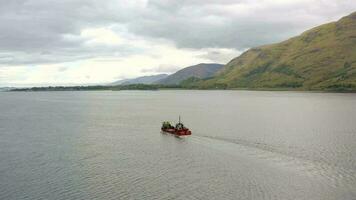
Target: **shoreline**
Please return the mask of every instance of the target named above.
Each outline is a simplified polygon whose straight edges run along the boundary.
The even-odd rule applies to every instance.
[[[316,93],[356,93],[356,90],[307,90],[292,88],[233,88],[221,89],[215,88],[217,89],[211,88],[207,89],[191,88],[172,87],[154,88],[112,88],[111,86],[100,88],[90,88],[91,86],[77,86],[73,87],[58,87],[60,88],[52,87],[46,87],[20,88],[2,91],[1,92],[63,92],[70,91],[74,92],[83,91],[156,91],[163,90],[161,91],[170,90],[186,90],[209,91],[259,91],[280,92],[293,92]]]

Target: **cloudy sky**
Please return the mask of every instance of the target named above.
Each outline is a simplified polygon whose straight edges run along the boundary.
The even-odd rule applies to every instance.
[[[203,62],[212,62],[225,63],[251,47],[276,42],[298,34],[311,27],[335,20],[356,10],[356,0],[175,0],[18,0],[0,0],[0,86],[70,85],[108,83],[116,80],[144,75],[164,73],[170,73],[187,66]]]

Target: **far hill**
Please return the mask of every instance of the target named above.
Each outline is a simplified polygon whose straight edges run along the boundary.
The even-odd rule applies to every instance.
[[[0,92],[7,91],[9,91],[16,88],[13,87],[0,87]]]
[[[138,84],[151,84],[162,79],[167,77],[169,75],[165,74],[157,74],[159,75],[144,76],[131,79],[120,80],[115,82],[109,85],[121,85]]]
[[[184,68],[169,76],[159,81],[156,81],[157,84],[170,85],[176,85],[185,80],[189,78],[195,77],[196,78],[202,79],[214,76],[223,66],[222,64],[210,63],[211,64],[203,63],[200,64]]]
[[[345,17],[338,21],[322,25],[307,31],[298,36],[280,43],[257,47],[250,49],[228,63],[218,75],[211,79],[205,80],[193,80],[192,85],[199,88],[230,88],[283,89],[316,90],[356,90],[356,11],[350,15]]]

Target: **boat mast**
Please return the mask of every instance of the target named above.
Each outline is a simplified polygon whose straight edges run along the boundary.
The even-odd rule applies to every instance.
[[[180,116],[179,114],[179,123],[181,123]]]

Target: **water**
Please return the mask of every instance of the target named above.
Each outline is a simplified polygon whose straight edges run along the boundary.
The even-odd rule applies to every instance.
[[[36,92],[0,93],[0,199],[204,199],[309,199],[356,199],[356,94],[340,94],[285,92],[217,91],[121,91],[119,92]],[[185,123],[193,132],[192,136],[182,139],[160,133],[159,129],[162,121],[166,120],[177,121],[179,113]]]

